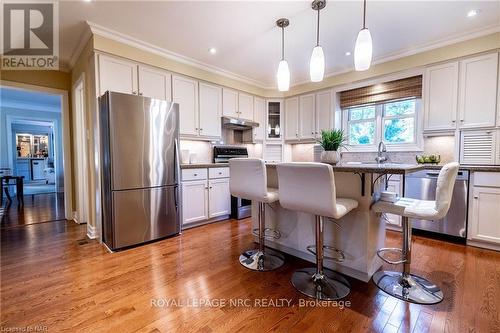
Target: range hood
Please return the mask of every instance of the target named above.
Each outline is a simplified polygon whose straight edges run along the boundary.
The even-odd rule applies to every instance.
[[[259,127],[259,124],[253,121],[236,118],[224,116],[222,118],[222,124],[224,128],[235,130],[247,130],[251,129],[255,127]]]

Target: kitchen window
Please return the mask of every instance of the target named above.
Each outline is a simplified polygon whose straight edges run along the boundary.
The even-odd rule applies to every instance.
[[[393,150],[404,150],[408,148],[415,150],[417,148],[418,111],[420,103],[420,99],[414,98],[409,99],[390,101],[383,103],[359,106],[354,106],[347,109],[344,114],[346,119],[344,131],[346,131],[348,146],[356,150],[362,149],[367,150],[373,150],[379,141],[383,141],[389,148],[392,146]]]

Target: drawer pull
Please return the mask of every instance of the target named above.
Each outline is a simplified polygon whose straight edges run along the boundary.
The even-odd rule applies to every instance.
[[[196,176],[199,175],[195,173],[192,175]]]
[[[222,175],[222,172],[219,172],[219,175]]]

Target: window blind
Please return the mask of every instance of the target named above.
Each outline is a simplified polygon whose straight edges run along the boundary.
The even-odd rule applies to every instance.
[[[420,99],[422,96],[422,75],[396,80],[365,87],[358,88],[341,92],[340,95],[340,102],[341,108],[345,108],[353,106],[375,103],[380,103],[392,100],[415,97]]]

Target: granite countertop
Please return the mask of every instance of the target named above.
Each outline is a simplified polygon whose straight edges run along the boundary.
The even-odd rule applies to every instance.
[[[230,165],[227,163],[196,163],[192,164],[181,164],[181,169],[185,169],[202,168],[212,168],[223,167],[227,167]]]
[[[494,172],[500,172],[500,165],[472,165],[460,164],[460,169],[472,171]],[[440,164],[436,165],[437,164],[422,164],[423,168],[423,169],[440,170],[444,165]]]
[[[406,174],[425,169],[424,165],[412,164],[388,163],[376,164],[378,163],[367,163],[348,162],[332,165],[333,171],[338,172],[364,173],[397,174]],[[267,166],[271,167],[275,167],[278,163],[266,163]]]

